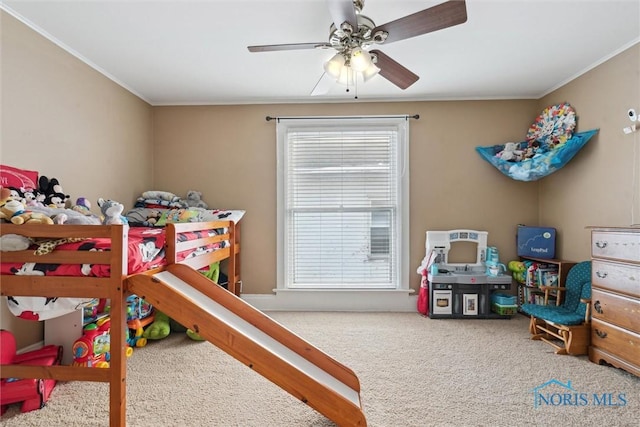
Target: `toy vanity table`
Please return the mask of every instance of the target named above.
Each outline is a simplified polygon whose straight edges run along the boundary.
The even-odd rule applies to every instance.
[[[497,259],[497,249],[487,247],[487,231],[460,230],[426,231],[426,256],[422,266],[426,268],[429,290],[429,318],[505,318],[516,313],[515,298],[501,293],[511,288],[512,279],[509,274],[505,274],[504,267]],[[476,245],[476,258],[468,263],[449,263],[449,252],[454,244],[468,242]],[[510,308],[503,311],[504,306]]]

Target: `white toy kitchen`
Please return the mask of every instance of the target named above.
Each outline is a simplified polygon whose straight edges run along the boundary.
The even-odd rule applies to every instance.
[[[497,248],[487,246],[488,232],[462,229],[443,231],[426,231],[426,256],[418,270],[420,274],[426,270],[428,290],[429,318],[505,318],[505,315],[492,311],[492,301],[495,297],[510,298],[501,292],[511,289],[511,276],[500,262]],[[475,259],[468,259],[468,262],[449,262],[449,256],[452,248],[462,243],[475,245]]]

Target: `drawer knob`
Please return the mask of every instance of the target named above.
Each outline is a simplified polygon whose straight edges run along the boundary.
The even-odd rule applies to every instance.
[[[594,243],[598,248],[602,249],[606,248],[607,244],[607,242],[605,241],[598,241]]]
[[[603,310],[601,304],[599,300],[597,300],[594,304],[594,309],[597,313],[602,314],[603,314]]]
[[[595,330],[595,334],[600,338],[604,338],[603,339],[607,337],[607,333],[596,328]]]
[[[596,276],[603,279],[607,277],[608,275],[608,273],[606,272],[596,271]]]

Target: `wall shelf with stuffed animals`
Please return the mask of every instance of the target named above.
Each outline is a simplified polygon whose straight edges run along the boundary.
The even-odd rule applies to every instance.
[[[508,142],[501,144],[475,148],[479,155],[505,175],[513,179],[523,181],[535,181],[551,174],[566,165],[585,145],[598,131],[597,129],[580,132],[576,132],[576,117],[575,110],[567,102],[546,107],[528,130],[524,142]]]

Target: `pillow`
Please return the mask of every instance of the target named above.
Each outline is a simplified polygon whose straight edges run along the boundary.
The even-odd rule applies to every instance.
[[[157,209],[178,208],[183,208],[187,206],[179,198],[173,201],[156,198],[146,198],[139,197],[136,201],[134,206],[138,208],[153,208]]]
[[[29,189],[38,189],[38,172],[36,171],[25,170],[4,165],[0,165],[0,184],[4,187],[11,187]]]
[[[169,201],[174,201],[179,198],[179,197],[172,193],[164,191],[147,191],[142,193],[141,197],[144,199],[157,199]]]

